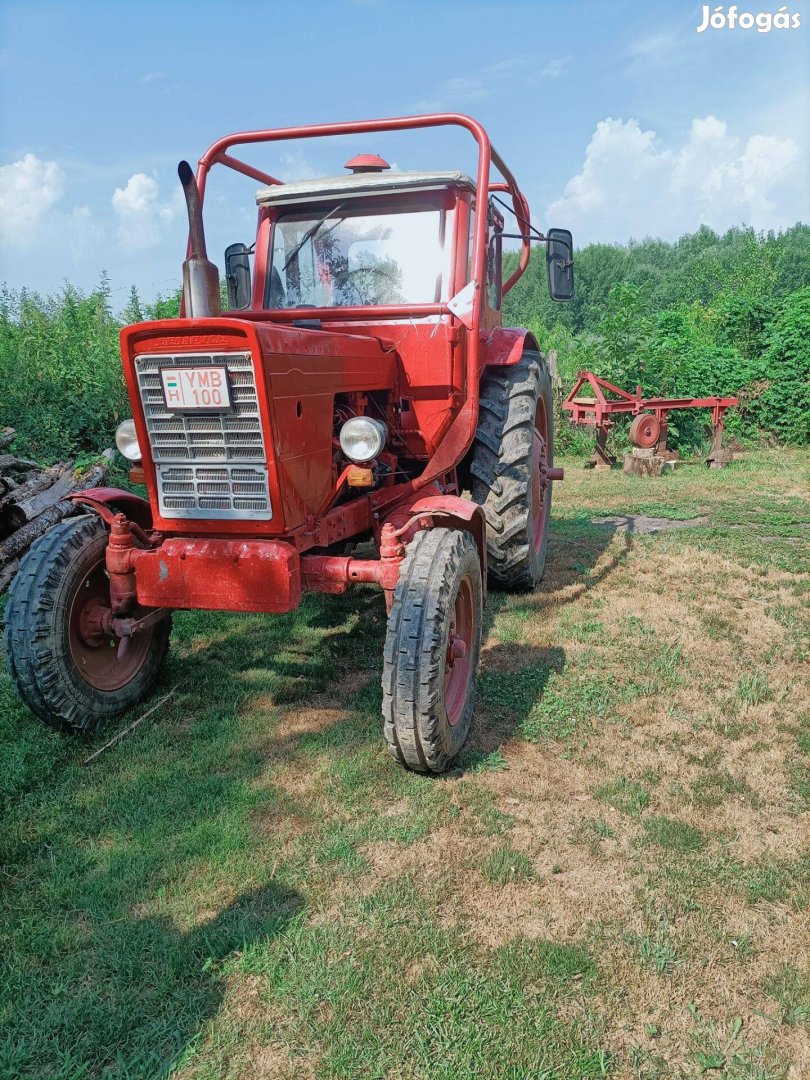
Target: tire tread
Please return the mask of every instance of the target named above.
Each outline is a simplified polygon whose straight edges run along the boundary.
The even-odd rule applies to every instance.
[[[491,585],[510,590],[532,589],[539,583],[544,568],[546,543],[542,545],[539,558],[535,556],[530,539],[532,534],[531,511],[531,459],[536,407],[541,394],[546,396],[551,448],[553,454],[553,415],[550,405],[550,377],[544,356],[536,351],[527,351],[514,367],[492,371],[482,386],[479,421],[470,467],[473,500],[483,507],[487,521],[488,574]],[[546,499],[551,500],[551,483],[546,490]]]
[[[168,647],[170,620],[166,619],[155,627],[155,644],[147,662],[132,682],[119,691],[104,693],[89,687],[84,701],[75,693],[60,671],[60,662],[65,646],[59,639],[53,618],[57,592],[75,559],[107,529],[95,514],[69,518],[53,527],[36,540],[23,559],[9,590],[3,639],[10,675],[24,704],[44,723],[61,730],[91,731],[106,717],[122,711],[147,693],[153,683]],[[141,684],[134,695],[132,684],[139,679]],[[146,667],[146,678],[140,678]]]
[[[478,639],[471,644],[474,649],[473,671],[476,667],[480,643],[480,570],[474,541],[469,533],[450,529],[437,528],[418,532],[407,548],[388,621],[382,678],[384,733],[390,754],[398,763],[418,772],[437,773],[445,771],[461,748],[468,734],[474,700],[474,687],[469,696],[465,711],[455,728],[449,728],[452,741],[448,744],[446,719],[442,725],[445,652],[443,632],[456,576],[475,562],[475,572],[478,576]]]

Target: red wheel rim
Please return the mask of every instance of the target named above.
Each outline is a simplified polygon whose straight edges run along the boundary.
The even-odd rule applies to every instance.
[[[455,726],[461,719],[467,699],[472,669],[472,657],[475,628],[475,608],[472,582],[468,574],[461,581],[456,595],[449,629],[445,670],[445,704],[448,721],[451,726]]]
[[[640,413],[631,424],[628,438],[631,444],[640,448],[651,449],[657,445],[660,435],[660,422],[654,414],[646,413]]]
[[[132,680],[145,662],[151,648],[153,628],[127,639],[120,639],[111,634],[103,634],[97,630],[88,631],[88,625],[93,625],[92,613],[102,607],[110,608],[109,583],[102,559],[79,581],[71,600],[68,619],[68,641],[71,658],[80,677],[89,685],[99,691],[116,691]]]
[[[533,548],[536,553],[542,546],[546,530],[548,511],[548,501],[545,497],[549,482],[546,475],[546,470],[549,466],[548,455],[548,419],[544,398],[538,400],[535,418],[532,443],[532,524]]]

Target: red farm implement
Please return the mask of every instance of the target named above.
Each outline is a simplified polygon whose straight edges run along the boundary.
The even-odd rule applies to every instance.
[[[610,468],[616,461],[607,448],[607,438],[616,416],[629,415],[633,417],[628,434],[631,445],[639,450],[655,452],[657,456],[664,458],[677,456],[667,449],[668,414],[672,411],[691,409],[709,410],[711,414],[712,442],[707,461],[709,465],[718,466],[726,464],[731,460],[731,451],[722,449],[722,442],[725,411],[740,404],[736,397],[676,398],[642,397],[642,386],[637,386],[635,394],[631,394],[588,371],[579,372],[576,382],[562,403],[562,409],[569,413],[573,424],[596,427],[596,442],[595,451],[590,463],[597,468]],[[592,397],[579,396],[586,385],[594,392]]]
[[[573,296],[573,247],[569,231],[533,229],[527,200],[481,124],[458,113],[239,132],[214,142],[194,170],[184,161],[178,168],[189,214],[181,317],[127,326],[121,333],[122,362],[133,415],[119,426],[115,441],[149,499],[113,488],[90,489],[75,497],[78,515],[51,530],[29,551],[10,590],[5,639],[12,677],[32,713],[55,726],[88,731],[149,693],[168,646],[172,610],[196,608],[277,613],[296,610],[305,591],[335,594],[363,582],[381,587],[389,611],[382,666],[384,732],[390,753],[401,764],[425,773],[446,770],[467,738],[472,715],[486,585],[531,590],[544,575],[553,480],[563,477],[553,465],[553,412],[549,369],[530,331],[502,327],[502,298],[526,270],[534,239],[546,245],[547,284],[555,301]],[[423,128],[459,128],[472,138],[478,151],[474,178],[455,169],[396,172],[378,155],[363,153],[346,163],[347,174],[287,183],[241,158],[242,151],[295,139],[368,137]],[[221,310],[219,273],[208,259],[202,213],[209,173],[222,165],[258,182],[256,235],[224,251],[228,310]],[[503,280],[501,251],[506,238],[520,241],[517,267]],[[504,210],[517,222],[513,232],[504,231]]]

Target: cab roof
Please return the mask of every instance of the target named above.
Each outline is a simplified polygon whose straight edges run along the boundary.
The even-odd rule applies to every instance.
[[[435,190],[454,186],[463,187],[475,193],[475,182],[467,175],[458,171],[405,171],[378,173],[358,173],[300,181],[261,188],[255,197],[259,206],[280,203],[309,203],[341,195],[380,194],[405,190]]]

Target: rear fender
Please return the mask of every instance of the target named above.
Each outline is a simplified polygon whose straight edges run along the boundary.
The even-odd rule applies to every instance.
[[[418,498],[406,507],[399,507],[394,515],[388,520],[396,526],[401,527],[408,521],[418,517],[423,520],[413,523],[418,527],[442,527],[459,529],[471,533],[475,542],[481,568],[482,582],[485,598],[487,579],[486,533],[486,520],[482,507],[468,499],[452,495],[437,495]]]
[[[533,334],[526,329],[497,327],[481,342],[482,355],[481,366],[482,376],[488,367],[501,367],[512,366],[518,363],[526,350],[534,350],[539,351],[537,342]]]
[[[109,523],[110,514],[121,513],[145,530],[150,530],[153,526],[152,512],[148,501],[130,492],[112,487],[96,487],[66,496],[66,500],[88,506]]]

